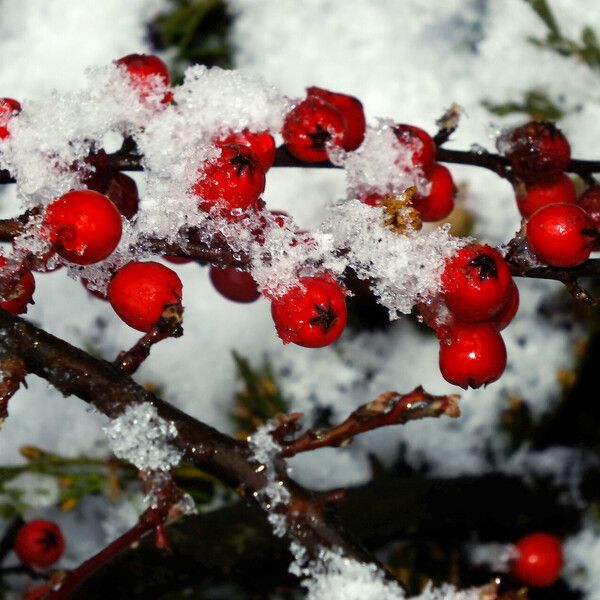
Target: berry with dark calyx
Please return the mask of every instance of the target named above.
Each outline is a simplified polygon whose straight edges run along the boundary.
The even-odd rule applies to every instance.
[[[106,196],[111,200],[118,210],[126,219],[131,220],[137,214],[139,206],[139,196],[136,182],[126,174],[119,172],[114,172],[110,178],[105,193]]]
[[[35,281],[31,272],[28,271],[21,275],[18,279],[10,293],[8,298],[0,302],[0,306],[5,310],[15,315],[22,314],[27,312],[27,305],[32,302],[33,294],[35,290]],[[0,269],[7,265],[7,259],[0,255]]]
[[[504,153],[510,164],[514,175],[522,179],[527,183],[532,183],[546,181],[551,178],[558,178],[567,167],[571,159],[569,142],[561,131],[551,121],[531,121],[515,129],[509,134],[499,139],[500,145],[508,145]]]
[[[275,159],[276,148],[275,141],[272,135],[266,131],[260,132],[252,132],[245,129],[240,132],[233,132],[223,139],[221,143],[230,144],[237,144],[248,148],[253,151],[265,172],[271,168]]]
[[[199,204],[200,210],[209,211],[214,206],[220,206],[223,211],[223,216],[234,216],[236,211],[242,211],[259,205],[259,199],[265,187],[265,173],[253,151],[246,147],[238,144],[224,144],[219,146],[222,154],[213,162],[208,163],[193,189],[194,193],[201,198]]]
[[[526,535],[516,542],[515,549],[518,554],[512,565],[511,572],[514,577],[524,584],[533,587],[548,587],[557,581],[560,575],[563,563],[563,554],[561,541],[558,537],[552,534],[541,532],[537,532]]]
[[[518,310],[520,299],[518,288],[515,282],[513,281],[509,298],[503,307],[489,322],[499,331],[501,331],[507,327],[513,320]]]
[[[170,86],[170,73],[168,67],[157,55],[131,54],[114,61],[116,65],[125,68],[129,76],[132,86],[140,92],[140,99],[144,100],[154,89],[156,82],[160,82],[165,86]],[[172,99],[172,93],[167,91],[161,103],[168,104]]]
[[[44,223],[54,248],[59,255],[71,262],[82,265],[87,265],[106,259],[115,249],[120,241],[122,230],[121,217],[117,209],[110,199],[100,193],[90,190],[72,190],[54,201],[46,209]]]
[[[435,163],[429,175],[430,185],[430,191],[425,197],[417,193],[412,199],[412,204],[419,212],[423,221],[431,222],[438,221],[447,217],[452,211],[454,207],[454,201],[456,190],[450,171],[442,165]]]
[[[595,230],[600,232],[600,185],[593,185],[586,189],[581,195],[577,201],[577,203],[587,214],[590,219]],[[600,242],[597,241],[592,249],[596,250],[600,250]]]
[[[512,277],[507,263],[497,250],[487,245],[471,244],[462,248],[446,261],[442,277],[442,281],[444,298],[448,308],[461,321],[482,321],[494,317],[502,308],[509,299],[511,293]]]
[[[260,296],[256,282],[250,273],[238,270],[234,267],[220,268],[213,265],[210,269],[210,278],[213,285],[220,294],[231,301],[242,303],[251,303],[258,299]]]
[[[334,92],[318,87],[314,86],[307,88],[308,97],[315,97],[337,109],[343,118],[345,123],[345,128],[341,146],[347,151],[352,151],[357,149],[361,145],[365,135],[366,127],[366,120],[362,103],[356,97],[340,93]]]
[[[400,145],[410,150],[412,154],[412,163],[415,167],[420,168],[427,176],[431,171],[434,164],[436,153],[436,147],[434,141],[428,133],[419,127],[407,124],[398,124],[392,128]]]
[[[341,147],[345,129],[344,119],[337,109],[323,102],[315,97],[308,97],[286,115],[282,131],[284,142],[289,152],[299,160],[311,163],[326,161],[328,157],[326,145],[330,142]]]
[[[531,216],[527,223],[527,240],[530,248],[540,261],[550,266],[563,267],[574,267],[584,262],[588,259],[593,247],[597,240],[597,232],[587,213],[579,205],[566,203],[557,203],[540,208]]]
[[[575,187],[570,177],[563,173],[558,178],[529,185],[521,184],[517,184],[516,188],[516,198],[518,207],[522,216],[526,218],[530,217],[535,211],[544,206],[556,203],[576,203],[576,192]]]
[[[19,113],[21,109],[21,106],[19,102],[11,98],[6,97],[4,98],[0,98],[0,140],[5,139],[10,135],[8,127],[9,122],[14,115]]]
[[[57,562],[61,557],[65,548],[65,542],[60,527],[55,523],[51,521],[41,519],[37,519],[25,523],[17,532],[14,543],[14,550],[18,557],[23,563],[36,568],[45,568]]]
[[[147,332],[158,322],[165,309],[169,306],[181,304],[183,284],[177,274],[169,268],[157,262],[143,262],[131,261],[115,273],[108,287],[108,300],[119,317],[129,326],[140,331]]]
[[[302,277],[298,284],[281,296],[273,299],[271,309],[272,315],[278,335],[284,343],[293,343],[304,347],[317,348],[329,345],[340,337],[346,325],[347,313],[344,290],[332,277]]]
[[[502,374],[506,366],[506,350],[504,342],[498,330],[491,323],[466,323],[456,322],[447,328],[443,328],[443,334],[440,342],[439,363],[441,375],[450,383],[466,389],[470,387],[476,389],[483,385],[487,385],[497,380]]]

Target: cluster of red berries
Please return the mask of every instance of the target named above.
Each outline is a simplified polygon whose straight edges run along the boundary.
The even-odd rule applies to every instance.
[[[527,239],[529,247],[542,263],[558,267],[574,267],[586,261],[597,244],[600,213],[597,209],[599,189],[593,185],[577,199],[575,186],[565,171],[571,160],[569,142],[561,131],[551,122],[532,121],[512,131],[505,141],[508,145],[506,157],[516,178],[515,183],[517,205],[522,215],[527,221]]]

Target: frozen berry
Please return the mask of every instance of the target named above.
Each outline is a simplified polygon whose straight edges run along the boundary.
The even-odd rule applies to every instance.
[[[260,297],[256,282],[250,273],[238,270],[234,267],[220,268],[213,265],[210,270],[210,279],[216,290],[224,297],[232,301],[242,303],[252,303]]]
[[[15,538],[14,547],[15,552],[22,562],[33,567],[41,568],[45,568],[53,564],[59,560],[63,553],[65,548],[65,542],[60,527],[55,523],[51,521],[40,519],[36,519],[26,523],[19,529]]]
[[[576,204],[558,203],[539,208],[529,219],[527,225],[527,238],[530,248],[542,262],[548,265],[559,267],[574,267],[584,262],[588,259],[597,238],[597,233],[590,218],[584,210]]]
[[[138,330],[146,332],[150,330],[154,324],[158,322],[166,307],[182,303],[182,283],[177,274],[169,268],[157,262],[141,262],[131,261],[116,272],[111,281],[108,288],[108,299],[116,313],[127,325]]]
[[[563,553],[560,539],[554,535],[547,533],[537,532],[526,535],[516,543],[516,550],[518,554],[512,566],[512,573],[514,577],[526,585],[534,587],[547,587],[558,581],[563,563]]]
[[[236,144],[224,144],[219,146],[221,150],[221,154],[215,161],[207,163],[200,178],[194,186],[193,190],[196,195],[200,197],[199,207],[205,211],[209,211],[214,206],[222,207],[224,216],[234,216],[238,212],[257,206],[261,195],[265,187],[265,174],[255,154],[249,148]]]
[[[0,306],[5,310],[15,315],[22,314],[27,312],[27,305],[32,302],[32,297],[35,290],[35,281],[32,273],[29,271],[20,276],[19,280],[11,291],[8,298],[0,302]],[[0,268],[4,267],[7,263],[6,257],[0,256]]]
[[[344,329],[347,318],[347,312],[344,292],[340,285],[331,278],[325,277],[305,277],[300,279],[299,284],[272,301],[272,315],[279,337],[286,343],[294,343],[301,346],[313,348],[323,347],[332,343],[340,337]]]
[[[505,329],[513,320],[518,310],[520,298],[517,285],[513,281],[509,298],[503,307],[490,321],[491,324],[495,326],[498,331]]]
[[[596,231],[600,231],[600,185],[593,185],[586,189],[581,195],[577,201],[577,204],[586,212],[592,223],[593,227]],[[600,250],[600,243],[597,241],[594,246],[594,250]]]
[[[21,110],[21,104],[12,98],[5,98],[0,98],[0,140],[9,137],[9,132],[8,125],[11,118]]]
[[[495,382],[502,374],[506,365],[506,350],[504,342],[499,332],[491,323],[463,323],[457,322],[444,331],[444,335],[440,342],[439,363],[441,374],[448,382],[466,389],[468,387],[475,388]]]
[[[121,238],[122,224],[120,215],[116,207],[106,196],[91,190],[73,190],[54,201],[47,207],[44,222],[53,246],[57,253],[71,262],[82,265],[88,265],[105,259],[115,250]]]
[[[412,199],[412,204],[419,212],[423,221],[433,222],[446,218],[452,211],[454,207],[454,200],[456,189],[450,171],[442,165],[435,163],[429,176],[430,184],[430,192],[425,196],[418,194]]]
[[[369,206],[374,207],[382,206],[385,198],[385,195],[375,192],[374,193],[364,194],[360,195],[358,198],[361,202]]]
[[[366,120],[362,104],[356,97],[331,91],[314,86],[307,88],[307,93],[309,97],[315,97],[337,109],[343,118],[345,127],[342,142],[342,146],[345,150],[350,151],[356,150],[361,144],[364,139],[366,127]]]
[[[157,55],[131,54],[114,61],[116,65],[125,68],[128,74],[133,87],[140,91],[140,97],[143,101],[156,89],[156,85],[169,86],[170,82],[170,74],[167,66]],[[172,100],[172,94],[169,90],[161,101],[166,104]]]
[[[542,182],[529,185],[517,184],[516,189],[516,197],[519,210],[522,216],[526,218],[530,217],[535,211],[543,206],[556,203],[576,203],[576,194],[575,187],[571,179],[564,173],[557,178]]]
[[[326,144],[341,145],[343,139],[345,126],[343,117],[338,110],[314,97],[308,97],[287,114],[283,126],[282,135],[287,148],[292,155],[300,160],[311,163],[324,161],[328,159]]]
[[[240,132],[234,132],[227,136],[222,142],[226,144],[236,144],[247,147],[254,152],[262,168],[265,172],[269,170],[273,164],[275,159],[276,148],[275,141],[272,135],[265,131],[256,133],[246,129]]]
[[[138,211],[139,205],[139,196],[136,182],[126,174],[119,172],[114,172],[110,178],[106,189],[105,194],[113,203],[124,217],[129,220],[133,219]]]
[[[433,167],[436,154],[436,148],[432,138],[427,132],[420,128],[409,124],[399,124],[394,126],[393,130],[400,145],[410,151],[412,155],[412,164],[416,167],[421,169],[425,174],[429,174]]]
[[[506,146],[504,153],[512,168],[513,173],[527,183],[542,182],[552,178],[558,178],[570,163],[570,146],[564,134],[558,129],[554,123],[546,121],[531,121],[522,126],[515,129],[509,134],[500,138],[499,143],[500,147]]]
[[[95,151],[91,151],[89,155],[84,159],[84,163],[92,168],[83,175],[82,183],[89,189],[104,194],[107,188],[113,172],[108,154],[102,149]],[[77,164],[72,165],[73,170],[77,170]]]
[[[490,319],[499,312],[508,300],[511,293],[512,279],[509,267],[498,251],[487,245],[471,244],[462,248],[446,261],[442,277],[444,298],[448,307],[460,321],[480,321]]]

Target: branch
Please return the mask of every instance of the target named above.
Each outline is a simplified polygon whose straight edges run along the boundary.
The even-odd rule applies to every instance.
[[[26,373],[25,364],[18,356],[0,351],[0,427],[8,414],[8,403],[10,399],[16,392],[24,381]]]

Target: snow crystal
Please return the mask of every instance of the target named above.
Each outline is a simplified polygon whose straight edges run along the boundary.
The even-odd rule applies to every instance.
[[[60,494],[59,485],[55,477],[40,473],[33,473],[23,472],[2,484],[5,490],[18,492],[19,496],[19,501],[28,506],[40,508],[51,506],[58,502]]]
[[[128,406],[122,415],[112,420],[110,424],[103,429],[109,440],[109,445],[115,456],[131,463],[139,469],[150,470],[167,470],[181,462],[182,452],[174,446],[173,442],[179,434],[174,424],[159,417],[156,407],[149,403],[143,403]]]

